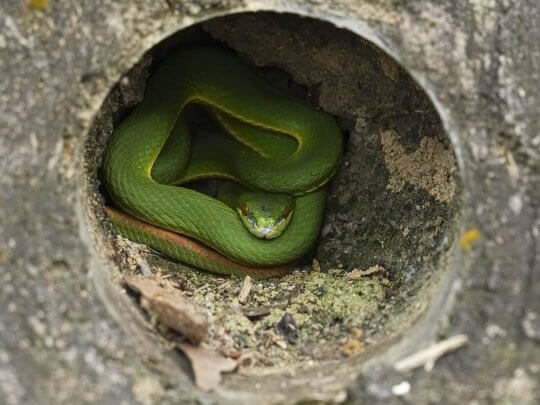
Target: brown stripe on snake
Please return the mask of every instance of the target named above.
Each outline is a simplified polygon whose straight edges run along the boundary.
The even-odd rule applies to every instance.
[[[233,268],[237,271],[237,274],[248,275],[258,278],[267,278],[286,275],[291,271],[292,266],[290,265],[267,267],[253,267],[236,262],[222,255],[218,252],[195,240],[186,236],[158,227],[142,221],[128,214],[108,206],[104,209],[111,220],[116,220],[139,230],[147,232],[174,245],[184,247],[194,251],[212,261],[221,263],[226,266]]]

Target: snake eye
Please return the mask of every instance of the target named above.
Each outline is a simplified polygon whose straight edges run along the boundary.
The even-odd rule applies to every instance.
[[[248,208],[246,203],[242,203],[242,206],[241,204],[240,209],[243,215],[246,216],[248,215]]]

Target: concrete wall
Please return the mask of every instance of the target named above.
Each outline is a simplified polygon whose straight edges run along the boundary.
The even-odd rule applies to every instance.
[[[270,10],[294,12],[326,20],[366,37],[401,63],[429,95],[453,144],[463,184],[465,218],[462,229],[478,228],[482,236],[453,278],[458,300],[444,302],[450,313],[432,311],[421,325],[443,336],[466,332],[470,340],[469,346],[438,361],[433,371],[399,375],[377,361],[347,386],[322,387],[319,398],[356,403],[400,403],[390,388],[403,380],[412,384],[408,399],[413,403],[466,402],[535,403],[539,398],[540,352],[539,257],[540,123],[538,87],[540,71],[540,6],[534,1],[428,1],[410,2],[341,0],[337,1],[164,1],[20,2],[9,0],[0,4],[0,191],[0,308],[0,391],[5,403],[215,403],[254,401],[247,386],[244,393],[226,390],[206,395],[194,389],[181,358],[152,343],[140,315],[114,281],[114,270],[101,254],[87,224],[93,214],[84,199],[83,141],[94,117],[111,87],[151,46],[185,26],[228,12]],[[292,403],[310,397],[311,388],[289,395],[264,398],[270,403],[274,397]],[[405,346],[414,348],[406,338],[380,354],[382,359]]]

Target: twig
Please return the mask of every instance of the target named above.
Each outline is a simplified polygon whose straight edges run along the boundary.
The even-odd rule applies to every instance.
[[[385,269],[381,266],[377,265],[375,265],[365,270],[355,269],[354,269],[348,273],[345,274],[345,278],[349,280],[355,280],[371,275],[379,273],[384,272]]]
[[[160,323],[178,332],[195,344],[199,344],[203,340],[207,333],[209,326],[209,322],[205,310],[201,307],[185,297],[184,294],[175,289],[168,282],[157,277],[144,277],[136,275],[134,276],[124,276],[124,281],[129,288],[141,295],[141,306],[147,310],[151,316],[156,316]]]
[[[460,334],[434,344],[426,349],[419,351],[400,360],[394,364],[394,369],[399,372],[407,372],[423,365],[431,365],[431,367],[436,360],[447,353],[455,350],[465,345],[468,341],[468,335]]]
[[[248,298],[252,288],[252,280],[250,276],[245,276],[243,284],[241,290],[238,297],[238,302],[242,304],[246,304],[248,300]]]

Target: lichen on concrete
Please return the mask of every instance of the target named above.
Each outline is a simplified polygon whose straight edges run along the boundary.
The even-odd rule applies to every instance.
[[[27,2],[0,2],[0,167],[0,218],[1,313],[0,318],[0,395],[7,404],[32,403],[292,403],[313,400],[356,403],[505,403],[538,403],[538,317],[540,278],[539,170],[538,69],[540,62],[540,6],[536,0],[467,2],[421,0],[416,2],[336,0],[240,1],[164,1],[101,0],[89,2],[48,1],[38,8]],[[226,388],[211,396],[197,391],[190,381],[186,363],[153,333],[118,283],[118,264],[123,262],[104,227],[99,189],[85,186],[98,164],[100,139],[82,155],[93,118],[112,87],[156,43],[188,25],[229,12],[252,11],[263,8],[308,15],[333,22],[365,36],[400,61],[405,69],[371,44],[345,37],[346,47],[335,46],[343,36],[314,37],[317,52],[298,55],[296,66],[285,66],[283,48],[301,45],[314,26],[289,17],[288,30],[265,16],[278,48],[260,50],[255,55],[292,74],[295,81],[307,86],[309,99],[342,118],[339,123],[350,131],[348,164],[365,177],[349,176],[344,170],[329,199],[329,218],[317,253],[323,272],[341,266],[341,271],[380,265],[386,269],[391,283],[385,293],[383,315],[409,309],[418,316],[417,304],[434,309],[415,323],[401,323],[402,339],[367,345],[376,362],[362,370],[363,355],[275,377],[271,371],[260,378],[229,375]],[[449,147],[438,120],[420,87],[428,93],[441,117],[463,174],[456,196],[464,195],[464,229],[478,228],[482,236],[469,253],[457,249],[445,257],[457,228],[449,220],[459,205],[442,203],[407,182],[398,194],[386,189],[388,172],[382,153],[379,133],[393,129],[408,154],[415,152],[426,135]],[[420,369],[404,376],[390,370],[399,346],[415,352],[432,340],[456,333],[467,333],[470,345],[438,360],[430,373]],[[145,271],[159,269],[159,260],[176,271],[182,267],[141,248],[118,242],[129,262],[123,270]],[[272,38],[253,17],[251,37],[241,35],[239,24],[233,49],[251,48]],[[453,271],[448,274],[457,298],[432,280],[443,273],[445,258]],[[302,79],[302,69],[315,61],[329,64],[327,71],[311,72]],[[339,70],[355,73],[348,87],[334,80]],[[360,222],[348,221],[349,206],[365,211]],[[396,397],[392,388],[406,382],[411,388],[405,398]],[[368,101],[359,109],[345,97],[348,92]],[[371,323],[370,330],[402,320],[399,316]],[[243,57],[263,65],[268,63],[245,51]],[[382,73],[388,81],[371,80]],[[418,84],[406,78],[409,71]],[[326,61],[317,55],[335,56]],[[221,27],[226,35],[233,27]]]

